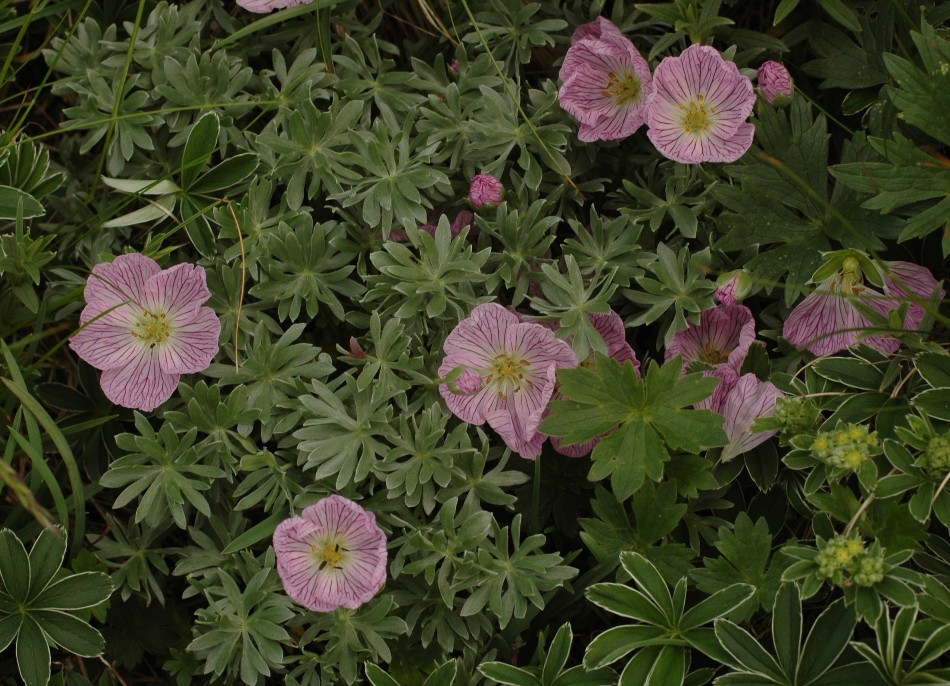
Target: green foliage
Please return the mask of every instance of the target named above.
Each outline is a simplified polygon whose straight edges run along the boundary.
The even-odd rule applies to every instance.
[[[551,403],[551,416],[542,424],[542,430],[553,435],[564,436],[567,444],[583,442],[606,432],[611,433],[594,448],[590,479],[596,481],[609,477],[614,494],[622,501],[638,491],[646,477],[659,482],[673,449],[696,453],[703,448],[722,444],[724,440],[718,415],[708,410],[685,409],[709,396],[718,381],[696,374],[680,377],[681,363],[678,357],[664,365],[650,364],[641,380],[631,365],[622,365],[598,353],[595,369],[582,367],[561,371],[561,391],[567,400]]]
[[[636,623],[616,626],[598,635],[587,647],[584,658],[585,667],[592,669],[612,664],[632,653],[620,676],[620,683],[634,683],[681,686],[687,678],[688,652],[686,646],[712,652],[714,657],[719,657],[719,648],[710,635],[713,631],[705,625],[731,612],[752,595],[754,588],[745,584],[735,584],[715,593],[686,609],[687,585],[685,576],[679,579],[672,592],[655,566],[638,553],[621,554],[621,564],[638,588],[614,583],[595,584],[587,590],[588,598],[595,604],[611,613],[636,620]]]
[[[0,649],[5,649],[14,642],[20,676],[27,686],[45,686],[50,678],[50,647],[61,648],[80,656],[94,657],[102,654],[105,644],[101,634],[75,612],[96,607],[107,601],[114,588],[107,575],[97,572],[71,574],[61,569],[66,549],[65,531],[58,529],[42,529],[28,554],[19,537],[8,528],[0,531]]]

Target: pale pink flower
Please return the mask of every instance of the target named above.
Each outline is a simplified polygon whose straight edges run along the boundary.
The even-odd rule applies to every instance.
[[[472,206],[477,210],[487,207],[494,207],[501,203],[504,191],[504,187],[501,181],[491,174],[478,174],[472,180],[470,188],[469,199]]]
[[[793,85],[791,77],[786,67],[777,61],[767,61],[759,67],[757,74],[757,81],[763,95],[770,104],[781,106],[788,104],[793,94]]]
[[[536,430],[554,390],[557,369],[577,366],[577,358],[568,344],[556,338],[551,330],[538,324],[524,322],[500,305],[490,303],[476,306],[469,317],[461,321],[447,337],[444,346],[446,356],[438,372],[441,378],[458,367],[477,373],[483,387],[474,394],[456,394],[445,384],[440,384],[440,391],[450,410],[463,421],[477,425],[487,422],[503,439],[510,449],[531,460],[537,456],[546,437]]]
[[[886,317],[913,293],[918,299],[929,300],[937,286],[937,281],[926,267],[902,261],[885,262],[883,294],[865,285],[858,258],[846,256],[839,270],[819,284],[817,288],[792,310],[784,324],[783,335],[791,344],[799,348],[806,348],[815,355],[822,356],[833,354],[862,342],[886,354],[893,354],[900,346],[899,339],[887,334],[863,335],[875,326],[855,303],[859,302]],[[926,310],[918,304],[912,301],[902,327],[907,330],[916,330],[922,322]],[[942,288],[937,297],[942,299],[946,293]]]
[[[212,308],[200,306],[210,297],[204,270],[192,264],[180,264],[163,271],[153,259],[140,254],[119,255],[113,262],[96,264],[86,283],[84,294],[87,304],[80,316],[81,329],[70,340],[70,346],[82,359],[102,371],[101,385],[105,394],[112,402],[125,407],[151,411],[170,397],[178,385],[181,374],[199,372],[207,368],[218,349],[220,323]]]
[[[664,58],[654,73],[654,93],[647,113],[648,137],[665,157],[683,163],[716,162],[734,162],[751,147],[755,127],[746,120],[752,111],[756,96],[751,81],[741,73],[733,62],[726,60],[712,47],[694,44],[678,56]]]
[[[722,401],[721,406],[711,408],[724,416],[723,429],[729,439],[721,454],[721,460],[726,461],[750,450],[777,433],[777,429],[752,434],[751,427],[756,418],[774,416],[776,399],[785,395],[771,383],[761,381],[752,373],[742,375]]]
[[[584,40],[613,39],[625,39],[619,28],[609,20],[599,15],[594,21],[583,24],[577,27],[572,35],[571,41],[572,45]]]
[[[676,355],[682,355],[684,372],[692,363],[699,362],[717,367],[723,365],[729,366],[737,374],[755,336],[755,323],[751,310],[742,304],[721,304],[702,312],[698,324],[690,323],[686,329],[675,334],[665,353],[666,361]]]
[[[625,328],[622,320],[615,312],[611,311],[607,313],[593,313],[588,315],[591,322],[603,339],[607,349],[607,355],[620,363],[631,362],[639,377],[640,365],[635,353],[626,340]],[[562,437],[551,436],[551,444],[557,452],[570,457],[579,457],[590,453],[602,438],[597,437],[579,444],[564,446]],[[580,365],[592,364],[596,357],[593,350]]]
[[[376,523],[375,516],[353,501],[338,495],[332,495],[304,509],[300,516],[294,516],[280,523],[274,532],[273,543],[277,559],[277,568],[286,592],[293,600],[314,611],[327,612],[341,607],[356,609],[375,595],[382,587],[386,578],[387,553],[385,535]]]
[[[580,28],[575,32],[574,43],[568,50],[559,74],[562,84],[558,96],[561,107],[581,123],[578,136],[581,141],[611,140],[624,138],[635,132],[645,121],[647,103],[653,89],[649,65],[632,43],[608,20],[601,18]]]
[[[282,9],[312,2],[314,0],[236,0],[236,3],[241,7],[249,11],[256,13],[266,13],[276,9]]]

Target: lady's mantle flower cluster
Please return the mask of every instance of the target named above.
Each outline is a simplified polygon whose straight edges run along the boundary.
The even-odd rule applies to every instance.
[[[830,431],[819,432],[812,443],[811,449],[814,456],[822,462],[833,468],[843,470],[856,470],[872,456],[879,453],[880,443],[876,432],[870,432],[866,425],[854,424],[847,424]]]
[[[775,413],[775,420],[781,425],[783,434],[796,435],[810,432],[814,427],[820,416],[820,411],[811,399],[800,397],[781,397],[776,400]]]
[[[846,587],[853,584],[870,588],[884,579],[884,564],[883,553],[879,549],[867,550],[861,538],[839,535],[819,545],[819,549],[815,559],[821,576],[828,578],[836,585]]]
[[[921,456],[923,464],[928,468],[935,471],[942,472],[950,471],[950,434],[944,434],[935,436],[930,439],[924,452]]]
[[[752,111],[756,96],[750,79],[740,73],[734,63],[725,59],[712,47],[692,44],[678,56],[664,58],[651,76],[648,64],[633,44],[609,21],[600,17],[576,30],[559,74],[562,84],[558,94],[561,107],[581,123],[578,136],[582,141],[621,139],[630,136],[646,122],[650,139],[663,156],[682,163],[731,162],[742,156],[752,144],[754,126],[746,120]]]

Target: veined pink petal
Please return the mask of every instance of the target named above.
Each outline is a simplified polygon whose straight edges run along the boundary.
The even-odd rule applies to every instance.
[[[640,364],[631,346],[627,343],[625,326],[621,317],[611,310],[607,313],[592,313],[588,315],[591,322],[603,339],[607,348],[607,355],[616,361],[622,363],[630,360],[639,375]]]
[[[901,300],[906,300],[910,303],[907,316],[904,323],[904,328],[908,330],[915,330],[919,328],[926,313],[924,307],[907,297],[911,294],[922,300],[928,301],[933,295],[938,283],[928,268],[905,261],[890,261],[885,263],[887,270],[884,277],[887,292],[898,297],[891,309],[898,307]],[[946,295],[946,290],[941,288],[937,296],[938,302],[931,304],[934,308],[938,307],[940,302]]]
[[[87,306],[81,315],[80,322],[85,325],[69,340],[69,346],[82,359],[99,370],[114,369],[129,364],[132,360],[145,351],[146,345],[132,336],[134,324],[134,305],[122,305],[105,313],[95,311],[95,306]],[[101,314],[98,319],[93,318]]]
[[[119,255],[110,263],[99,263],[94,266],[84,288],[84,298],[88,304],[98,304],[101,311],[124,302],[140,302],[145,293],[145,286],[149,279],[161,271],[160,267],[154,260],[144,255],[136,253]]]
[[[786,67],[778,62],[769,60],[762,64],[757,71],[758,83],[766,100],[771,104],[784,99],[786,103],[793,94],[792,80]]]
[[[183,323],[196,315],[197,308],[212,295],[207,287],[205,270],[197,265],[182,263],[165,270],[149,279],[146,285],[142,304],[144,309],[154,312],[163,312]]]
[[[704,376],[718,378],[720,382],[713,392],[710,397],[694,405],[695,409],[708,409],[721,414],[727,398],[739,380],[738,370],[733,368],[729,365],[719,365],[714,369],[704,371]]]
[[[207,307],[199,307],[191,321],[180,325],[176,322],[173,322],[171,336],[167,342],[156,347],[161,367],[166,373],[195,373],[207,369],[219,348],[218,340],[221,328],[220,320],[212,309]]]
[[[871,322],[859,312],[846,296],[830,291],[830,285],[833,279],[828,279],[793,309],[783,326],[783,336],[797,348],[806,348],[815,355],[822,356],[838,352],[856,344],[860,333],[871,327]],[[863,341],[889,355],[897,351],[900,344],[894,337],[885,335],[866,337]],[[871,298],[865,298],[865,302],[871,303]]]
[[[774,416],[776,399],[784,394],[771,383],[761,381],[753,374],[744,374],[739,380],[726,399],[722,411],[724,418],[723,428],[729,438],[728,444],[724,447],[721,458],[724,462],[757,446],[778,432],[774,430],[756,433],[751,433],[751,425],[756,418]]]
[[[180,374],[169,374],[162,371],[158,361],[158,355],[148,349],[144,349],[125,366],[103,370],[100,381],[103,392],[109,400],[120,406],[147,411],[151,411],[170,398],[178,384],[180,378]]]
[[[614,23],[602,16],[598,16],[594,21],[578,26],[572,35],[571,42],[575,44],[582,40],[589,39],[625,39],[622,32]]]

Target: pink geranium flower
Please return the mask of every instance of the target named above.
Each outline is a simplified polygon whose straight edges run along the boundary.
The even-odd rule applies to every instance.
[[[862,342],[886,354],[893,354],[900,346],[899,339],[887,334],[863,335],[874,325],[859,307],[860,303],[886,317],[913,293],[920,300],[929,300],[937,287],[937,281],[927,268],[903,261],[884,262],[883,293],[865,285],[860,260],[853,255],[844,258],[839,269],[820,283],[817,288],[792,310],[784,324],[783,336],[796,347],[806,349],[818,356],[830,355]],[[925,314],[923,306],[911,301],[902,327],[907,330],[915,330],[920,326]],[[938,297],[942,299],[946,292],[941,288]]]
[[[346,497],[332,495],[304,509],[300,516],[293,516],[278,525],[272,538],[277,560],[277,568],[287,594],[301,605],[318,612],[327,612],[342,607],[354,609],[366,602],[378,592],[385,581],[387,559],[385,535],[376,523],[374,515]]]
[[[793,86],[791,77],[786,67],[777,61],[767,61],[759,67],[757,74],[757,80],[763,96],[771,104],[781,106],[789,103],[793,93]]]
[[[611,311],[607,313],[593,313],[588,315],[591,322],[603,339],[607,349],[607,355],[620,363],[631,362],[639,377],[640,365],[635,353],[626,340],[625,328],[622,320],[615,312]],[[562,437],[552,436],[551,443],[554,449],[561,454],[571,457],[579,457],[590,453],[600,440],[600,436],[579,444],[564,446]],[[596,357],[592,351],[581,364],[590,364]]]
[[[102,371],[101,388],[111,401],[121,406],[150,411],[168,399],[177,387],[181,374],[199,372],[207,368],[218,349],[220,323],[212,308],[200,306],[210,297],[204,270],[192,264],[180,264],[163,271],[153,259],[140,254],[128,254],[117,257],[113,262],[96,264],[85,285],[84,296],[87,303],[79,318],[83,328],[70,339],[70,346],[82,359]]]
[[[240,7],[255,13],[266,13],[276,9],[282,9],[312,2],[314,0],[235,0]]]
[[[508,447],[522,456],[531,459],[537,456],[546,437],[536,431],[543,413],[554,391],[557,369],[577,366],[577,358],[568,344],[556,338],[551,330],[539,324],[524,322],[499,304],[481,304],[447,336],[444,346],[446,356],[438,372],[441,378],[460,367],[477,375],[482,385],[475,393],[456,393],[446,384],[440,384],[440,391],[450,410],[465,422],[477,425],[487,422],[503,439]],[[469,388],[476,387],[470,375],[466,382]]]
[[[686,329],[675,334],[665,353],[666,361],[676,355],[682,355],[684,371],[695,362],[708,364],[717,367],[721,365],[729,366],[737,374],[755,337],[755,323],[751,310],[743,305],[734,303],[722,304],[702,312],[698,324],[690,323]]]
[[[478,174],[472,180],[470,187],[469,200],[471,204],[476,210],[484,208],[494,207],[501,203],[504,190],[503,185],[500,180],[490,174]]]
[[[734,63],[725,59],[712,47],[693,44],[678,57],[664,57],[654,74],[654,94],[647,113],[648,137],[665,157],[683,163],[716,162],[734,162],[751,147],[755,127],[746,120],[752,111],[756,96],[751,81],[741,74]]]
[[[625,138],[635,132],[645,121],[646,105],[653,88],[649,65],[636,48],[612,23],[602,18],[578,28],[574,36],[574,43],[566,54],[559,76],[563,83],[558,94],[561,107],[580,122],[579,139],[585,142]]]
[[[761,381],[753,374],[745,374],[740,377],[721,401],[711,408],[724,416],[723,428],[729,440],[722,453],[720,459],[724,461],[729,460],[756,447],[778,432],[778,429],[753,433],[750,428],[756,418],[774,416],[776,399],[784,394],[771,383]]]

